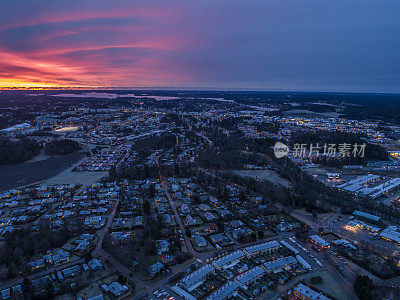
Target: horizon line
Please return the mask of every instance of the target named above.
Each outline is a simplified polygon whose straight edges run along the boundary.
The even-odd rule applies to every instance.
[[[0,92],[5,91],[18,91],[20,90],[25,91],[61,91],[66,90],[85,91],[96,90],[100,91],[105,90],[142,90],[165,91],[169,90],[172,91],[199,91],[222,92],[288,92],[297,93],[301,92],[312,93],[347,93],[370,94],[389,94],[400,95],[400,91],[396,92],[372,91],[359,91],[355,90],[351,91],[331,90],[301,90],[290,89],[286,90],[282,89],[264,88],[222,88],[200,87],[99,87],[83,86],[69,87],[65,87],[59,86],[61,87],[0,87]]]

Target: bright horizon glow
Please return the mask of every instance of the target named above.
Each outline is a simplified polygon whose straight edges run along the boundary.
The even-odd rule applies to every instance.
[[[56,84],[52,84],[36,82],[27,82],[21,81],[14,79],[1,79],[0,82],[0,89],[7,89],[20,88],[24,89],[27,88],[44,88],[57,87],[57,85]]]

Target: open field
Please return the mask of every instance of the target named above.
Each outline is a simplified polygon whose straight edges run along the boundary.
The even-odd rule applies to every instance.
[[[343,290],[339,284],[333,279],[331,273],[330,275],[328,271],[323,271],[316,274],[309,275],[307,279],[308,281],[311,277],[319,275],[323,278],[323,282],[319,284],[313,284],[314,287],[318,289],[323,291],[336,299],[351,299],[349,295],[347,295],[345,290]]]
[[[108,175],[108,172],[73,172],[72,169],[81,162],[77,163],[53,177],[49,178],[41,183],[48,185],[62,184],[60,183],[69,184],[73,184],[77,183],[83,185],[81,186],[86,187],[99,180],[103,177]]]
[[[0,166],[0,191],[11,189],[20,186],[31,184],[40,181],[42,181],[57,175],[81,160],[84,155],[82,152],[76,152],[61,156],[56,156],[43,160],[36,161],[28,163]]]
[[[244,177],[248,177],[256,179],[260,181],[267,180],[272,182],[283,186],[287,188],[291,188],[292,184],[287,180],[283,178],[278,174],[274,171],[267,169],[263,170],[237,170],[232,172],[236,175],[238,175]]]

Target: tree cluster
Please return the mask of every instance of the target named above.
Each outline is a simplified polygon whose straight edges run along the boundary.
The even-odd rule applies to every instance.
[[[81,149],[81,148],[80,144],[76,141],[75,141],[68,139],[54,139],[53,141],[47,142],[44,148],[45,154],[50,155],[63,155],[71,153],[77,150]]]
[[[374,295],[374,285],[371,279],[366,275],[358,275],[355,280],[353,284],[353,287],[354,291],[359,298],[359,299],[368,300],[376,299]]]
[[[18,141],[14,141],[9,138],[5,137],[0,137],[0,165],[12,164],[24,162],[30,159],[39,154],[40,150],[40,144],[34,140],[26,138],[22,138],[22,139]]]

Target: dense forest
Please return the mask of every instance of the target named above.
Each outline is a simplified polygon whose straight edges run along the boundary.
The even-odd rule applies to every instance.
[[[400,124],[400,103],[397,98],[397,101],[387,101],[379,103],[363,103],[363,105],[350,105],[345,108],[342,113],[344,117],[351,119],[364,120],[378,120]]]
[[[182,117],[175,113],[169,113],[161,118],[161,123],[165,123],[170,124],[175,123],[177,127],[178,126],[182,126],[186,127],[187,126],[186,122],[182,119]]]
[[[246,164],[250,164],[264,166],[268,160],[260,155],[256,155],[251,152],[266,154],[265,153],[269,152],[270,147],[274,144],[274,140],[269,138],[261,139],[250,139],[245,137],[241,132],[237,131],[229,135],[226,135],[219,130],[215,130],[209,133],[210,140],[213,140],[216,149],[206,149],[200,152],[196,160],[196,164],[201,167],[209,169],[240,169]]]
[[[176,136],[175,134],[171,133],[167,133],[160,136],[149,136],[143,139],[140,139],[135,142],[135,149],[137,149],[142,152],[146,152],[150,150],[169,149],[174,147],[175,146],[177,141]]]
[[[67,139],[56,139],[47,143],[46,144],[44,148],[45,154],[50,155],[63,155],[71,153],[77,150],[81,149],[81,147],[79,143],[75,141]]]
[[[38,142],[27,138],[23,138],[19,141],[15,141],[5,137],[0,137],[0,165],[12,164],[24,162],[30,159],[39,154],[40,150],[40,146]]]
[[[273,133],[278,133],[281,127],[280,123],[276,122],[262,122],[258,124],[257,125],[257,131],[263,131]]]
[[[336,166],[359,164],[363,164],[371,160],[388,160],[389,158],[385,149],[379,145],[371,144],[362,139],[360,135],[349,133],[345,133],[334,131],[335,132],[325,131],[320,131],[313,133],[301,133],[293,134],[291,141],[292,142],[292,146],[296,144],[306,144],[309,148],[311,144],[315,146],[318,144],[321,148],[319,154],[323,154],[323,145],[329,145],[331,144],[336,145],[336,149],[341,144],[359,145],[366,144],[364,157],[351,155],[349,157],[337,158],[319,156],[315,162],[327,165]]]

